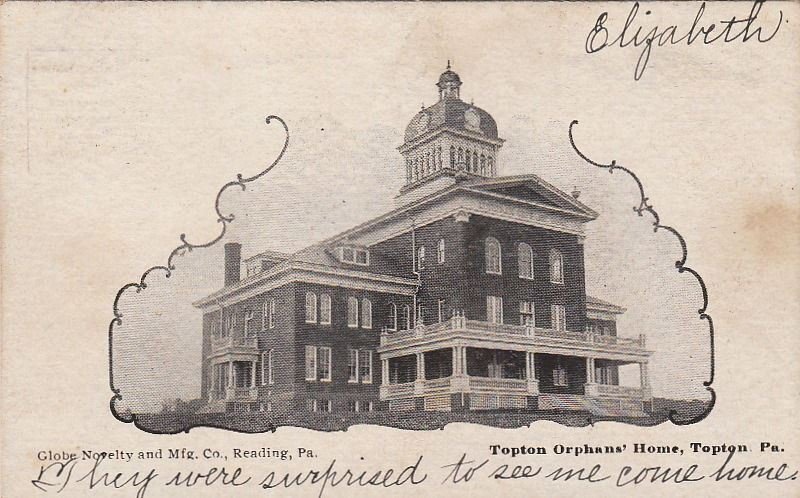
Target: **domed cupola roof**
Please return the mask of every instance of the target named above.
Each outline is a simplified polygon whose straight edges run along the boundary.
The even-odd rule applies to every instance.
[[[459,89],[462,83],[459,75],[450,69],[449,60],[446,71],[442,73],[437,84],[440,90],[440,100],[435,104],[422,110],[416,114],[407,127],[405,134],[405,142],[409,142],[424,133],[446,127],[452,129],[480,134],[489,139],[498,139],[497,125],[493,117],[486,111],[472,104],[460,100]]]
[[[453,71],[449,69],[449,64],[448,69],[440,75],[439,80],[437,84],[440,88],[444,87],[447,83],[455,83],[459,85],[462,83],[460,78],[458,74]]]

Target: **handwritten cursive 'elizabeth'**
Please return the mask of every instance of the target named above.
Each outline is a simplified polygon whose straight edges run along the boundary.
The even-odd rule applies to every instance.
[[[665,45],[676,45],[685,41],[688,47],[700,38],[703,44],[711,44],[721,40],[725,44],[741,39],[743,43],[755,37],[758,42],[765,43],[773,39],[783,24],[783,11],[779,10],[779,18],[773,32],[768,36],[762,37],[762,27],[756,25],[757,19],[765,0],[755,0],[747,18],[737,19],[736,15],[728,19],[706,25],[700,23],[705,11],[706,2],[702,3],[690,28],[682,36],[678,37],[679,27],[673,24],[662,29],[655,26],[643,35],[643,26],[639,25],[635,30],[633,26],[639,11],[639,2],[633,5],[619,35],[611,41],[607,25],[608,13],[604,12],[598,17],[594,26],[588,34],[585,45],[586,54],[596,53],[605,48],[617,45],[622,49],[631,45],[635,47],[643,46],[634,71],[634,78],[638,81],[642,76],[647,66],[654,45],[661,47]],[[645,16],[651,15],[651,10],[646,10]]]

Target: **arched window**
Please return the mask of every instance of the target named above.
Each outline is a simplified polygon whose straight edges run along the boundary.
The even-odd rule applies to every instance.
[[[551,282],[556,283],[564,283],[563,266],[563,256],[561,252],[555,249],[551,249],[549,256],[550,272],[550,278]]]
[[[425,246],[420,246],[417,251],[417,271],[421,270],[424,268],[425,260]]]
[[[331,298],[329,294],[320,294],[320,324],[331,324]]]
[[[307,292],[305,296],[305,319],[306,323],[316,323],[317,319],[317,295],[311,292]]]
[[[464,152],[463,150],[460,146],[458,149],[458,153],[457,162],[459,167],[463,167],[464,161]]]
[[[425,158],[425,173],[428,174],[431,172],[431,156],[430,152],[427,152]]]
[[[451,168],[455,168],[456,155],[455,154],[455,147],[451,145],[450,150],[450,166]]]
[[[361,324],[362,328],[368,329],[372,329],[372,302],[368,299],[364,298],[362,301],[362,313]]]
[[[489,156],[487,161],[488,165],[488,170],[489,176],[493,176],[495,175],[494,168],[494,161],[492,156]]]
[[[418,162],[416,158],[413,161],[413,173],[415,182],[418,178],[419,180],[419,171]]]
[[[485,240],[485,259],[486,273],[500,274],[502,273],[501,250],[501,245],[497,239],[490,237]]]
[[[411,183],[412,179],[412,164],[411,159],[407,160],[406,169],[406,181],[407,183]]]
[[[524,242],[519,244],[518,249],[518,274],[520,278],[533,279],[533,255],[532,248]]]
[[[438,169],[442,169],[442,147],[438,146],[436,151],[437,155],[437,165]]]
[[[405,329],[409,329],[413,328],[412,322],[411,319],[411,307],[407,304],[403,306],[403,313],[402,318]]]
[[[388,313],[388,327],[387,325],[388,330],[394,331],[398,330],[398,312],[396,304],[390,302]]]
[[[486,176],[487,172],[486,171],[486,156],[481,154],[480,159],[480,174]]]
[[[445,241],[442,237],[442,239],[440,239],[437,245],[437,261],[440,265],[441,264],[445,262]]]
[[[358,327],[358,300],[354,297],[350,296],[352,297],[348,297],[347,320],[347,324],[349,328],[354,328]]]
[[[468,148],[466,151],[465,163],[465,167],[467,171],[471,171],[471,152]]]
[[[473,171],[476,173],[478,173],[479,169],[479,165],[478,154],[479,153],[475,152],[473,154]]]

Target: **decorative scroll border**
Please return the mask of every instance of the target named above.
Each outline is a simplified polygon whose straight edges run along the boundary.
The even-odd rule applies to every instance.
[[[151,272],[158,271],[164,272],[166,278],[170,278],[172,272],[175,268],[173,261],[174,256],[181,256],[198,248],[206,248],[212,246],[224,237],[229,223],[233,222],[235,218],[234,214],[223,215],[220,210],[220,199],[224,192],[230,188],[239,186],[242,191],[246,190],[246,184],[257,180],[262,177],[275,167],[284,155],[288,147],[290,135],[288,127],[284,120],[278,116],[270,115],[264,119],[268,126],[273,120],[278,122],[282,125],[285,134],[284,143],[281,150],[275,159],[264,169],[255,175],[245,178],[240,172],[236,176],[236,180],[227,183],[221,187],[216,196],[215,203],[215,210],[218,217],[217,222],[223,224],[218,236],[209,242],[201,244],[194,244],[187,241],[185,233],[180,234],[181,245],[175,248],[168,257],[166,266],[155,266],[150,268],[143,273],[138,283],[129,283],[120,288],[116,295],[113,305],[113,312],[114,316],[109,325],[108,343],[109,365],[109,382],[110,388],[113,393],[109,403],[111,412],[116,419],[125,423],[133,423],[138,428],[146,432],[157,434],[166,434],[169,432],[160,432],[152,431],[138,422],[136,414],[132,413],[128,418],[123,417],[116,409],[115,402],[122,400],[121,390],[114,386],[113,367],[113,339],[114,327],[122,324],[123,315],[119,310],[119,302],[121,298],[128,290],[133,289],[138,293],[147,288],[147,279]],[[185,428],[172,433],[187,432],[193,427],[203,426],[227,429],[227,427],[219,425],[205,424]]]
[[[109,385],[113,394],[109,402],[110,410],[116,419],[125,423],[132,423],[139,429],[150,434],[174,434],[182,432],[188,433],[192,428],[199,427],[217,428],[243,433],[252,432],[224,425],[211,423],[199,423],[171,431],[167,430],[156,431],[142,424],[134,412],[125,417],[117,411],[116,402],[122,400],[123,396],[120,389],[115,387],[113,372],[113,336],[115,327],[122,325],[123,314],[119,310],[119,301],[126,292],[133,288],[137,294],[148,287],[147,279],[151,272],[160,271],[169,279],[175,267],[172,260],[176,256],[181,256],[198,248],[206,248],[212,246],[223,238],[227,230],[227,225],[235,220],[233,212],[225,217],[220,210],[220,198],[227,189],[239,186],[244,192],[247,183],[258,180],[275,167],[284,155],[288,147],[290,135],[288,127],[284,120],[277,116],[271,114],[265,120],[268,125],[274,120],[282,125],[285,135],[284,144],[279,154],[267,167],[255,175],[246,178],[240,173],[236,175],[236,180],[227,183],[221,187],[215,199],[215,210],[218,217],[217,222],[222,224],[220,234],[209,242],[202,244],[194,244],[187,241],[185,233],[180,235],[181,244],[170,253],[166,266],[154,266],[145,271],[138,282],[129,283],[119,289],[113,303],[113,317],[108,328]],[[675,235],[682,247],[682,256],[675,264],[678,273],[688,272],[695,277],[702,291],[703,297],[703,305],[698,311],[700,319],[708,321],[710,338],[710,379],[702,383],[712,396],[705,411],[692,419],[677,420],[678,411],[672,409],[668,416],[669,420],[676,425],[687,425],[696,423],[706,418],[713,408],[716,400],[716,394],[713,388],[715,358],[713,321],[706,311],[708,303],[707,289],[703,280],[695,270],[686,266],[687,252],[686,244],[682,236],[674,228],[660,224],[659,216],[645,195],[642,183],[632,171],[619,165],[613,159],[610,164],[606,165],[592,161],[576,147],[573,137],[573,127],[579,122],[575,120],[570,123],[569,130],[570,144],[578,155],[589,164],[607,170],[613,174],[614,170],[623,170],[637,183],[641,198],[639,206],[634,206],[633,210],[641,217],[646,212],[653,217],[654,232],[663,229]],[[468,420],[455,420],[449,421],[430,422],[424,427],[400,427],[389,424],[375,424],[396,428],[418,430],[442,429],[451,422],[464,422]],[[555,420],[544,416],[541,420],[552,420],[566,425],[579,426],[601,421],[590,416],[584,424]],[[270,426],[263,432],[276,430],[277,426]],[[339,430],[348,430],[346,425]],[[305,425],[297,423],[298,428]]]
[[[678,273],[688,273],[694,276],[701,289],[703,298],[702,306],[697,310],[700,320],[708,321],[710,346],[710,369],[709,380],[703,382],[703,386],[710,392],[711,399],[703,413],[686,420],[679,420],[675,417],[679,414],[675,410],[670,410],[669,419],[674,425],[688,425],[700,422],[707,417],[714,407],[716,400],[716,392],[711,386],[714,381],[715,371],[715,349],[713,320],[706,311],[708,306],[708,292],[704,281],[697,271],[685,265],[688,255],[687,246],[683,237],[675,228],[661,224],[660,217],[646,195],[642,184],[638,177],[629,169],[618,165],[615,159],[608,164],[601,164],[590,159],[576,146],[573,135],[573,127],[578,124],[578,120],[573,120],[569,126],[569,137],[570,143],[575,152],[586,162],[591,165],[606,170],[611,174],[616,170],[624,171],[636,182],[640,195],[640,204],[633,207],[633,211],[640,217],[647,213],[653,217],[653,231],[665,230],[676,237],[682,249],[682,256],[674,263]]]

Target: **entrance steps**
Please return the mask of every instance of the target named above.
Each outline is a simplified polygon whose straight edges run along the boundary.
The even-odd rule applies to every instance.
[[[538,399],[539,410],[574,411],[585,411],[597,416],[610,417],[645,417],[648,415],[642,410],[642,401],[634,399],[606,398],[600,399],[587,397],[583,395],[567,394],[556,394],[540,393]]]

